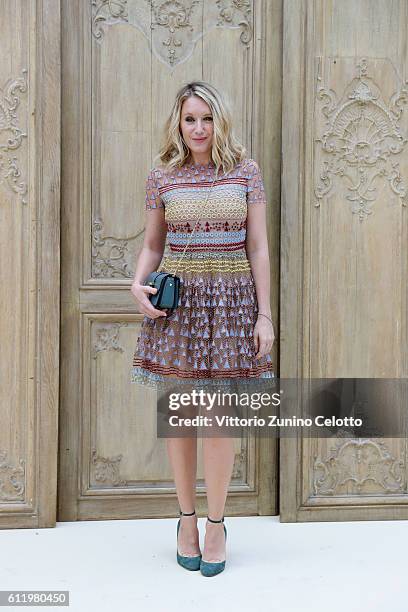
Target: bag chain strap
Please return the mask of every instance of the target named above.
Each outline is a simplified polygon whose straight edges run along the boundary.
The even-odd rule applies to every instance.
[[[180,264],[185,254],[186,250],[190,243],[198,223],[201,220],[202,212],[199,217],[197,219],[194,227],[186,244],[181,256],[178,261],[175,270],[172,274],[175,276]],[[217,171],[211,186],[207,194],[206,200],[205,201],[204,206],[206,206],[211,191],[218,176],[218,171]]]

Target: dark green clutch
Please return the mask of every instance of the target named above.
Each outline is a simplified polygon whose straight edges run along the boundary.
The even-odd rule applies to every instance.
[[[174,309],[178,306],[180,282],[180,278],[174,274],[154,271],[150,273],[144,283],[145,284],[157,288],[157,292],[154,294],[147,294],[153,306],[158,309]]]

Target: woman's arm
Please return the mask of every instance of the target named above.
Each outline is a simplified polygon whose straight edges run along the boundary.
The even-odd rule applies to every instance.
[[[167,227],[164,216],[164,208],[153,208],[146,211],[145,217],[146,219],[144,240],[143,245],[138,257],[134,279],[134,283],[141,284],[151,271],[156,270],[161,261],[164,251],[167,231]]]
[[[259,311],[271,317],[270,296],[270,264],[268,246],[266,223],[266,206],[262,203],[248,206],[246,245],[247,256],[250,263],[256,287],[256,292]]]
[[[158,309],[154,308],[146,294],[149,293],[156,293],[157,289],[143,284],[144,280],[151,272],[156,270],[160,263],[164,252],[167,229],[164,213],[164,207],[147,209],[144,241],[143,246],[138,256],[134,280],[131,287],[131,291],[137,302],[140,311],[151,318],[156,318],[160,316],[166,316],[166,312]]]
[[[248,204],[246,243],[246,250],[255,284],[258,304],[258,312],[266,316],[258,316],[254,330],[254,337],[255,347],[257,351],[256,358],[258,359],[270,352],[275,338],[273,325],[267,317],[271,319],[270,294],[270,263],[268,247],[268,243],[266,219],[266,205],[265,201],[254,202]]]

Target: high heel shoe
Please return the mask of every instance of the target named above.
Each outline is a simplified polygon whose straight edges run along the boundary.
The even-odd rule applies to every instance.
[[[201,559],[200,566],[200,570],[202,575],[207,577],[216,575],[223,571],[225,568],[226,561],[218,562],[209,562]],[[212,520],[207,516],[208,520],[213,523],[223,523],[224,521],[224,517],[220,520]],[[227,537],[227,531],[224,523],[224,527],[225,541]]]
[[[179,565],[188,570],[195,571],[200,569],[201,554],[194,556],[180,555],[178,551],[178,536],[180,525],[181,519],[179,519],[177,526],[177,561]],[[180,509],[180,515],[191,516],[195,514],[195,510],[191,513],[183,513]]]

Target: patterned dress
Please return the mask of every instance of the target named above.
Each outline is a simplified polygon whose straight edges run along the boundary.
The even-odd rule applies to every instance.
[[[270,354],[256,360],[253,334],[258,308],[255,286],[245,246],[248,206],[256,206],[265,201],[264,185],[258,164],[247,157],[226,175],[220,173],[206,204],[205,200],[215,175],[215,168],[212,162],[204,165],[191,163],[170,172],[158,167],[151,169],[146,182],[146,209],[163,207],[167,229],[166,248],[158,270],[173,272],[198,217],[203,212],[190,243],[177,271],[181,281],[178,307],[170,314],[154,319],[144,316],[133,359],[131,381],[159,388],[163,385],[189,380],[198,384],[219,383],[235,379],[274,378],[274,368]]]

